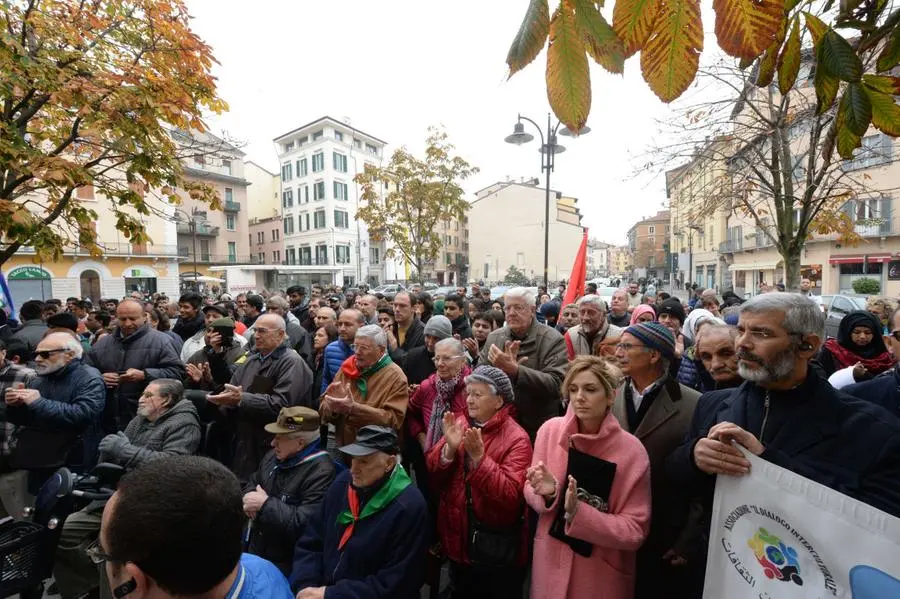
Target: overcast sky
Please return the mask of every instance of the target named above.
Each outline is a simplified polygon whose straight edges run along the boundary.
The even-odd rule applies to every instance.
[[[196,32],[211,45],[221,65],[216,68],[221,96],[230,104],[230,112],[213,120],[213,129],[246,141],[247,157],[276,172],[279,167],[271,139],[320,116],[349,117],[353,126],[389,142],[389,150],[401,144],[419,152],[429,125],[444,125],[461,156],[482,170],[464,185],[471,200],[476,190],[507,178],[541,176],[537,140],[519,148],[502,141],[511,132],[518,111],[544,124],[549,107],[545,87],[545,53],[507,82],[505,56],[527,6],[526,0],[458,0],[449,3],[420,0],[264,0],[254,3],[235,0],[188,0]],[[558,157],[551,187],[576,197],[592,237],[619,244],[624,243],[626,230],[636,221],[661,209],[665,197],[662,177],[632,177],[640,156],[658,129],[654,119],[667,117],[668,109],[653,94],[640,76],[637,56],[627,61],[624,76],[610,75],[592,63],[593,102],[589,124],[593,132],[577,139],[561,138],[568,151]],[[710,29],[712,13],[704,12],[706,30]]]

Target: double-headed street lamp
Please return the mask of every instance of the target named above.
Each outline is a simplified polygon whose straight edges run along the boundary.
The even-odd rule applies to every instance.
[[[523,121],[530,123],[537,129],[541,139],[541,146],[539,150],[542,155],[541,171],[545,173],[545,204],[544,259],[544,287],[548,289],[548,276],[550,212],[550,175],[555,165],[555,155],[565,152],[565,147],[557,143],[557,131],[560,135],[573,136],[572,132],[565,126],[560,128],[561,122],[557,121],[556,126],[552,125],[550,112],[548,113],[546,135],[539,125],[533,120],[520,114],[514,128],[514,133],[504,138],[507,143],[519,145],[532,141],[534,136],[526,132]],[[584,126],[578,135],[583,135],[589,132],[591,128]]]

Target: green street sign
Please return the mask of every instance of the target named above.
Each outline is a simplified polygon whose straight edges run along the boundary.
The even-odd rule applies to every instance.
[[[49,272],[39,267],[29,266],[23,266],[12,269],[9,273],[7,277],[8,280],[48,280],[52,278]]]

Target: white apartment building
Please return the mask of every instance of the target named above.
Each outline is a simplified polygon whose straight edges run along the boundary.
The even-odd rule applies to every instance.
[[[282,263],[278,270],[279,286],[320,283],[355,286],[362,282],[377,284],[384,280],[384,243],[370,241],[366,225],[355,218],[359,205],[360,190],[354,180],[356,174],[363,171],[366,165],[381,166],[386,142],[327,115],[273,139],[280,166],[282,228],[284,249]]]

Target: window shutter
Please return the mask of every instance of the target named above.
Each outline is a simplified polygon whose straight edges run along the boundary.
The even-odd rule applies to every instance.
[[[892,233],[892,199],[890,196],[886,196],[881,199],[881,206],[879,215],[882,220],[880,227],[880,233]]]

